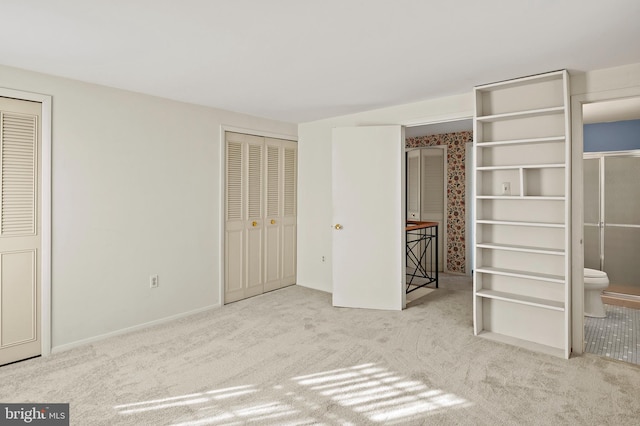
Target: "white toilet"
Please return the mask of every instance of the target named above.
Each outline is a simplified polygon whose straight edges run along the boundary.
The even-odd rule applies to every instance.
[[[584,268],[584,315],[591,317],[602,318],[606,317],[605,309],[601,297],[602,291],[609,286],[609,280],[606,272],[587,268]]]

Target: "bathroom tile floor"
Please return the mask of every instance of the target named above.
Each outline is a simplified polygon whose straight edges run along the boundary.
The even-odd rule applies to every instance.
[[[621,306],[611,305],[605,304],[606,318],[597,318],[585,317],[585,351],[591,353],[604,356],[623,361],[640,365],[640,310]]]

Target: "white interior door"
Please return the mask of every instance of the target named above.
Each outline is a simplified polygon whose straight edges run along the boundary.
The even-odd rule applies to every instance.
[[[4,98],[0,98],[0,167],[1,171],[0,200],[0,365],[39,355],[41,350],[40,307],[41,290],[40,285],[40,266],[41,232],[38,226],[40,207],[38,202],[40,189],[38,184],[40,167],[39,144],[39,127],[40,103]]]
[[[402,126],[374,126],[351,128],[337,128],[333,129],[332,152],[332,192],[333,222],[332,226],[333,306],[394,310],[400,310],[404,307],[405,267],[405,228],[406,224],[404,166],[405,161],[404,132]]]
[[[420,220],[438,223],[438,271],[444,271],[444,265],[443,261],[446,257],[445,243],[446,239],[445,213],[446,199],[446,146],[420,148],[421,181],[420,186],[421,190],[420,203]],[[428,269],[435,270],[431,264],[431,260],[429,257],[426,261]]]

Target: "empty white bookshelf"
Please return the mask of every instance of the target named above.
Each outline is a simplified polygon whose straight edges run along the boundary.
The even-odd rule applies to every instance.
[[[474,148],[474,251],[474,333],[479,336],[566,358],[570,356],[570,254],[569,250],[570,210],[570,169],[569,76],[565,70],[475,87]]]

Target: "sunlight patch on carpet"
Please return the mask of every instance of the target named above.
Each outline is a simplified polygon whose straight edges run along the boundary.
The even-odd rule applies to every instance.
[[[284,383],[263,388],[257,385],[242,385],[171,397],[113,406],[120,416],[134,416],[157,410],[171,416],[170,410],[182,407],[193,411],[193,415],[183,414],[177,425],[229,425],[256,422],[276,423],[280,425],[292,424],[314,424],[329,420],[345,425],[366,422],[384,423],[388,424],[406,421],[445,410],[470,407],[472,403],[453,394],[437,389],[431,389],[419,380],[411,380],[385,368],[372,363],[358,365],[295,377]]]
[[[409,380],[395,373],[374,364],[363,364],[357,366],[293,378],[300,386],[306,386],[323,397],[327,397],[339,404],[367,417],[370,421],[379,422],[385,422],[405,420],[414,416],[447,409],[468,407],[474,404],[453,394],[434,389],[430,389],[424,384],[416,380]]]

